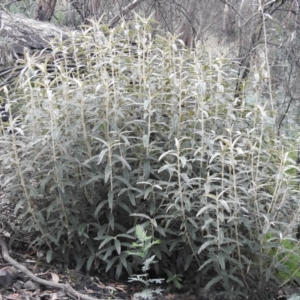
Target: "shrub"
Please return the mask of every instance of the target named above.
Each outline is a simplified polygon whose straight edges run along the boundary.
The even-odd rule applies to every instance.
[[[273,272],[272,255],[266,255],[264,240],[270,229],[286,234],[297,222],[298,199],[291,181],[294,172],[287,172],[296,166],[286,151],[285,141],[274,134],[274,113],[259,95],[259,82],[250,80],[246,85],[244,98],[234,99],[237,76],[234,62],[224,55],[208,52],[200,44],[193,50],[183,48],[172,36],[151,38],[149,22],[136,17],[135,21],[110,31],[102,25],[101,30],[108,34],[105,40],[100,33],[99,23],[79,34],[74,34],[69,41],[54,42],[50,53],[26,57],[18,86],[5,94],[6,103],[17,102],[17,111],[22,117],[24,136],[14,134],[1,136],[1,186],[10,185],[15,221],[11,223],[16,238],[21,232],[31,234],[33,246],[47,246],[47,261],[61,254],[67,266],[75,261],[76,269],[103,270],[119,278],[124,272],[130,275],[137,271],[140,258],[128,255],[137,224],[141,225],[152,237],[162,242],[148,250],[149,257],[155,256],[161,263],[153,265],[157,273],[167,270],[179,278],[184,275],[209,289],[218,286],[227,299],[251,294],[269,280],[279,280]]]
[[[132,243],[132,250],[127,253],[134,256],[142,257],[142,263],[143,267],[142,268],[143,274],[137,274],[133,275],[129,278],[129,282],[138,282],[142,283],[145,287],[140,293],[135,293],[134,297],[140,297],[143,299],[154,299],[154,295],[160,295],[163,290],[159,288],[154,289],[149,285],[153,284],[161,284],[165,279],[161,278],[150,279],[148,271],[149,271],[151,265],[158,262],[154,260],[156,256],[148,257],[148,251],[153,245],[161,243],[157,240],[152,241],[152,237],[147,235],[147,234],[141,225],[136,225],[136,236],[139,243]]]
[[[290,280],[295,280],[299,281],[300,277],[299,256],[300,252],[299,251],[299,243],[297,240],[290,238],[284,238],[277,237],[271,234],[267,234],[265,238],[266,245],[265,248],[266,254],[271,256],[273,259],[272,263],[277,271],[278,277],[285,282],[287,282]]]

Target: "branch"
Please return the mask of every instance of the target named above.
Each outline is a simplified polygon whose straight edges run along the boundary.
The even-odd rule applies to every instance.
[[[108,24],[110,29],[111,28],[114,27],[115,24],[125,15],[139,5],[143,0],[136,0],[123,9],[120,13],[111,19]]]
[[[226,0],[219,0],[230,7],[246,24],[246,21],[244,17],[237,11],[233,5]]]
[[[75,9],[82,19],[83,20],[85,20],[85,17],[78,5],[78,2],[76,2],[73,0],[71,0],[71,4],[73,7]]]
[[[67,283],[66,284],[56,283],[39,278],[29,271],[27,268],[20,264],[12,258],[10,257],[6,243],[2,237],[0,237],[0,244],[2,251],[2,255],[5,261],[6,261],[24,273],[34,281],[40,284],[64,290],[66,294],[67,294],[76,298],[76,299],[89,300],[97,300],[98,298],[91,297],[80,293],[76,291]]]

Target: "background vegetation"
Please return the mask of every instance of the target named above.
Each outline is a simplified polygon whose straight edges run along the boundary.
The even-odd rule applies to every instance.
[[[15,218],[11,225],[15,233],[11,242],[21,234],[30,234],[32,246],[47,247],[47,261],[62,257],[65,265],[96,272],[104,271],[118,278],[136,273],[143,259],[155,258],[161,262],[153,265],[156,273],[167,277],[171,283],[186,277],[185,286],[196,283],[208,290],[216,289],[228,299],[249,296],[260,299],[268,283],[281,284],[297,278],[298,269],[291,271],[290,262],[298,258],[296,232],[299,221],[298,178],[298,139],[297,88],[297,7],[294,2],[276,1],[271,4],[252,3],[250,7],[224,1],[212,8],[207,1],[192,1],[188,8],[170,0],[170,9],[163,20],[173,20],[165,23],[159,18],[168,8],[161,5],[148,20],[133,14],[112,29],[95,20],[66,42],[53,41],[50,53],[24,57],[22,70],[15,88],[2,87],[2,96],[14,116],[7,126],[16,130],[10,133],[4,132],[0,143],[2,187],[10,187],[10,199]],[[129,252],[135,239],[136,225],[141,225],[156,243],[147,251],[147,257],[132,256]],[[204,26],[196,26],[199,17],[196,13],[191,20],[177,23],[172,11],[179,13],[180,7],[183,13],[199,7],[199,15],[209,12]],[[185,29],[179,39],[173,36],[176,26]],[[216,21],[214,13],[223,15],[222,25]],[[105,24],[111,20],[107,13],[100,21]],[[140,6],[144,16],[151,12]],[[221,40],[221,28],[227,37]],[[22,5],[35,5],[25,0]],[[287,247],[288,240],[296,247]],[[166,24],[173,26],[166,30]]]

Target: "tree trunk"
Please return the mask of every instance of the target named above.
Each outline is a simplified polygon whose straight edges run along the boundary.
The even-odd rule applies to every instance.
[[[85,6],[86,14],[85,12],[86,19],[91,19],[95,20],[99,18],[99,12],[100,4],[100,0],[88,0],[90,1],[85,1]]]
[[[179,37],[184,43],[187,47],[194,47],[196,37],[194,33],[197,31],[195,31],[196,9],[196,1],[194,0],[190,0],[185,11],[185,14],[182,14],[182,18],[180,22],[179,29],[178,28]]]
[[[37,11],[36,16],[36,20],[43,21],[50,21],[55,9],[56,3],[58,1],[54,0],[40,0],[39,2]]]
[[[232,4],[232,0],[227,0],[227,1],[224,6],[223,26],[223,30],[225,34],[229,37],[231,37],[235,32],[235,16],[233,12],[231,6],[230,8],[229,4],[231,5]]]
[[[85,24],[89,23],[89,20],[95,20],[100,17],[100,11],[99,13],[100,4],[100,0],[70,0],[70,3],[77,12],[81,17]]]

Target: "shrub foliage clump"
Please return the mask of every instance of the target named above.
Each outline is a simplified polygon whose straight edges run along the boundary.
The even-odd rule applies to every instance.
[[[271,279],[277,280],[273,255],[266,255],[266,233],[281,232],[286,236],[292,233],[288,230],[297,222],[298,200],[289,170],[295,167],[285,150],[284,142],[274,135],[274,112],[268,109],[268,101],[259,95],[259,82],[248,80],[242,99],[234,99],[237,75],[234,62],[219,53],[212,53],[199,45],[194,49],[186,49],[173,37],[151,36],[150,23],[137,17],[136,21],[111,30],[97,24],[63,42],[53,42],[51,52],[25,57],[18,85],[9,91],[2,89],[2,95],[22,121],[22,136],[15,133],[1,135],[1,186],[10,185],[11,201],[14,206],[15,222],[11,224],[16,237],[22,233],[30,233],[33,246],[47,245],[47,261],[61,254],[67,265],[75,263],[77,269],[104,270],[117,277],[123,274],[135,274],[141,262],[139,257],[133,257],[127,253],[135,237],[135,227],[140,224],[153,238],[162,241],[149,249],[147,258],[154,256],[161,262],[154,267],[159,274],[167,270],[168,275],[191,277],[208,289],[217,285],[228,299],[238,295],[247,295]],[[107,33],[104,41],[99,29]]]

